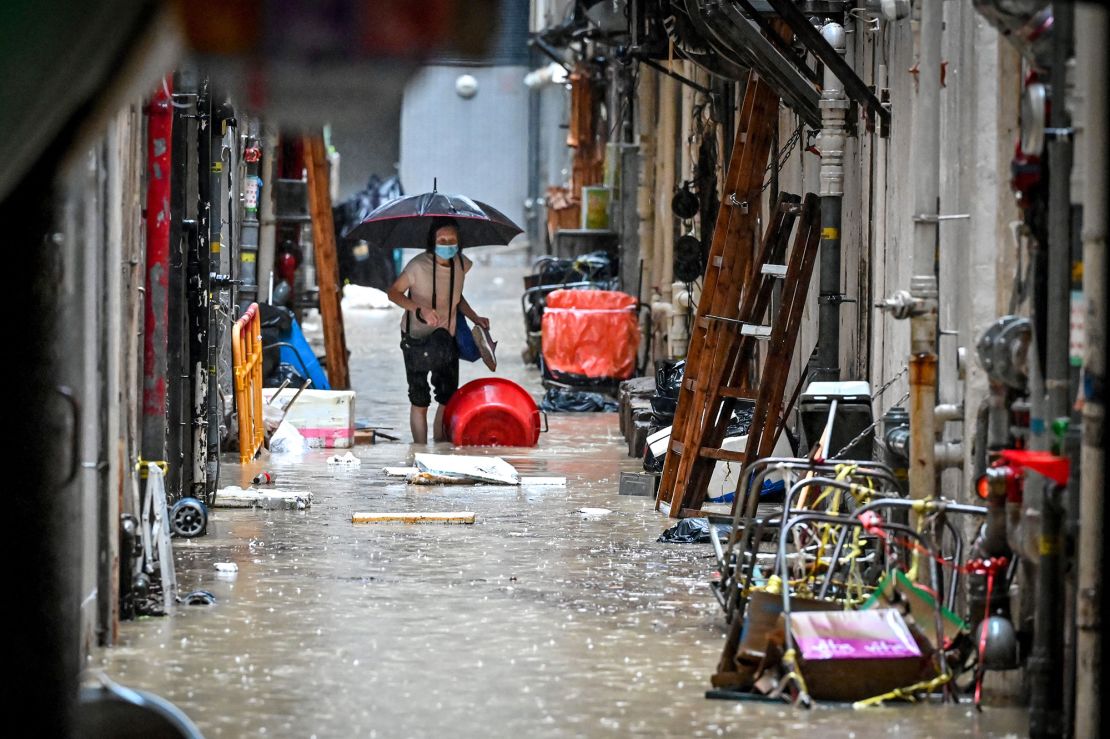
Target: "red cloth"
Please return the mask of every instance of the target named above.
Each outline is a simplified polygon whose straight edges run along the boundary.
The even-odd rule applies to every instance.
[[[548,295],[542,321],[542,353],[546,365],[554,371],[593,378],[626,379],[634,374],[641,335],[637,313],[637,300],[624,292],[591,290],[556,290]]]

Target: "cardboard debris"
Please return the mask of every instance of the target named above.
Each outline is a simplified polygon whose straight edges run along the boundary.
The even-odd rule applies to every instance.
[[[274,488],[259,489],[255,488],[244,489],[237,486],[230,486],[217,491],[214,506],[218,508],[252,508],[301,510],[310,506],[314,495],[310,492],[301,490],[297,491]]]
[[[452,455],[430,455],[418,454],[417,457],[431,457],[436,459],[422,467],[386,467],[382,470],[389,477],[405,477],[410,484],[421,485],[430,485],[490,483],[504,485],[557,487],[566,485],[566,477],[550,476],[519,476],[513,467],[498,457],[469,457],[458,455],[453,458],[467,460],[481,460],[487,463],[491,460],[496,460],[497,464],[484,470],[466,466],[466,464],[450,465],[441,464],[438,459],[451,458]],[[502,480],[511,479],[507,471],[512,470],[512,475],[516,475],[516,482],[510,482],[490,479],[490,470],[502,476]],[[443,469],[450,466],[454,469]]]
[[[421,471],[438,477],[477,481],[509,485],[519,485],[520,479],[516,469],[499,457],[493,456],[444,455],[417,453],[414,457],[415,466]]]
[[[799,668],[806,681],[811,696],[818,700],[855,701],[879,695],[936,676],[928,673],[928,660],[898,610],[889,608],[860,611],[824,611],[792,613],[790,617],[791,630],[799,653]]]

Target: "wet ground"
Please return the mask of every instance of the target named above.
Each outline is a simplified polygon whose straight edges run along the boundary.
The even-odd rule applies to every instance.
[[[521,473],[567,476],[567,488],[415,487],[385,476],[382,467],[409,464],[416,448],[407,443],[407,404],[398,340],[399,311],[365,311],[344,316],[360,416],[404,440],[354,448],[363,463],[356,471],[328,470],[329,450],[310,451],[301,458],[264,460],[244,469],[225,461],[222,484],[245,484],[260,469],[271,469],[279,487],[312,491],[315,502],[305,511],[214,509],[207,537],[175,541],[178,580],[183,591],[204,588],[216,594],[215,606],[181,606],[172,616],[122,624],[120,646],[95,653],[91,663],[125,685],[154,691],[179,705],[208,736],[350,737],[477,736],[599,736],[632,734],[658,736],[1016,736],[1026,733],[1024,710],[993,707],[978,715],[970,705],[886,707],[863,712],[825,708],[806,711],[775,705],[705,700],[704,694],[723,642],[723,619],[706,583],[712,565],[709,546],[655,543],[667,523],[647,499],[617,495],[619,471],[638,469],[638,461],[627,457],[615,414],[553,415],[537,449],[499,450]],[[519,299],[523,261],[503,256],[476,265],[468,284],[474,307],[491,317],[501,365],[498,373],[541,395],[538,372],[524,368],[519,356],[524,334]],[[350,524],[353,511],[475,511],[476,525]],[[215,562],[237,562],[236,574],[217,573]],[[462,380],[487,374],[482,366],[467,365]],[[576,511],[585,507],[610,509],[612,513],[591,517]]]

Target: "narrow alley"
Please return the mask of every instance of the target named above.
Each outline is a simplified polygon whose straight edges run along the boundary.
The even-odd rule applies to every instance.
[[[1100,735],[1104,668],[1101,607],[1106,567],[1105,415],[1110,6],[1090,0],[5,0],[0,15],[0,203],[12,314],[5,333],[17,369],[6,399],[10,476],[11,730],[61,739],[199,739],[203,737],[1017,737],[1083,739]]]
[[[171,619],[148,618],[127,627],[119,645],[100,652],[95,659],[112,679],[168,698],[193,718],[205,736],[602,736],[630,734],[652,736],[803,736],[818,730],[832,735],[932,737],[1020,735],[1026,725],[1021,707],[995,708],[979,716],[971,706],[890,708],[852,715],[834,709],[796,714],[780,705],[705,701],[705,672],[719,654],[723,628],[707,582],[713,561],[706,545],[655,543],[667,523],[648,498],[617,494],[619,472],[639,469],[640,461],[626,456],[614,413],[552,414],[539,448],[461,449],[462,453],[499,454],[524,474],[566,475],[567,487],[415,486],[386,477],[383,467],[407,464],[422,447],[387,441],[354,449],[362,464],[352,471],[327,465],[328,448],[224,469],[222,479],[247,483],[263,467],[273,473],[276,487],[314,492],[312,505],[303,511],[214,509],[208,535],[176,544],[177,577],[181,591],[204,589],[216,596],[216,605],[184,607]],[[393,332],[399,310],[352,310],[345,315],[359,416],[398,430],[407,420],[403,371]],[[480,299],[507,350],[501,374],[542,395],[538,374],[510,355],[524,340],[517,286],[527,267],[520,257],[491,255],[489,266],[477,255],[475,269],[491,290]],[[475,511],[475,526],[350,525],[355,511]],[[235,562],[237,573],[218,572],[216,562]],[[611,512],[589,515],[578,512],[587,507]]]

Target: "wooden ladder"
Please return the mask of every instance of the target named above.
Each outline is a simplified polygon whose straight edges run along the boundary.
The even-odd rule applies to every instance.
[[[699,514],[716,461],[742,462],[770,454],[781,430],[783,390],[795,346],[820,234],[820,215],[816,196],[780,195],[758,252],[753,248],[756,211],[778,99],[754,74],[749,80],[727,181],[728,196],[717,222],[706,273],[656,505],[676,518]],[[720,449],[735,406],[741,399],[755,402],[746,450],[742,452]],[[782,279],[781,306],[772,325],[764,325],[775,284]],[[758,385],[750,384],[757,362],[756,345],[763,340],[770,342]],[[783,263],[790,234],[799,214],[801,224],[787,263]]]

